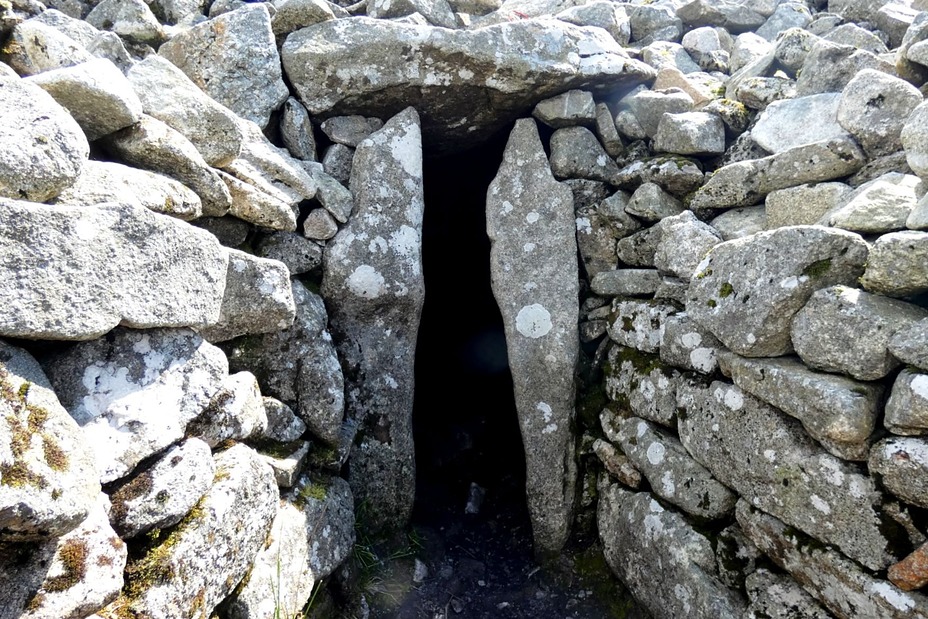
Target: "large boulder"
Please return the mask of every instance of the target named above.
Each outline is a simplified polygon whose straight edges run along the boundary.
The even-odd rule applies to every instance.
[[[414,101],[420,111],[427,145],[447,150],[459,149],[488,137],[521,114],[529,113],[535,102],[570,89],[619,88],[654,79],[654,70],[631,58],[605,30],[581,27],[550,19],[521,19],[474,30],[453,30],[359,17],[322,22],[289,35],[281,50],[282,64],[300,99],[313,115],[360,114],[384,118],[393,115]]]

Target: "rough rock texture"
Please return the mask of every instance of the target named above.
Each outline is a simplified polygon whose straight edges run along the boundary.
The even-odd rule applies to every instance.
[[[275,190],[273,194],[265,192],[251,184],[222,171],[216,171],[228,189],[231,197],[231,203],[228,214],[242,220],[264,228],[285,231],[295,231],[297,226],[297,212],[291,205],[294,199],[282,192]],[[233,163],[243,164],[239,161]]]
[[[752,542],[795,579],[838,619],[854,619],[860,617],[877,617],[891,619],[923,619],[928,616],[928,598],[918,593],[905,593],[886,581],[874,578],[840,553],[825,546],[820,546],[802,532],[763,512],[742,500],[737,505],[736,513],[739,523]]]
[[[608,156],[592,131],[584,127],[566,127],[555,131],[550,140],[550,149],[551,153],[550,168],[557,179],[578,178],[609,182],[613,180],[618,172],[618,168],[614,161]]]
[[[923,97],[916,87],[901,79],[874,69],[864,69],[857,73],[843,89],[836,119],[846,131],[850,132],[870,157],[896,152],[902,145],[900,134],[909,115],[922,101]]]
[[[863,266],[867,259],[868,247],[861,237],[853,233],[814,226],[795,226],[759,233],[750,237],[728,241],[716,246],[697,268],[691,279],[687,299],[687,310],[690,317],[712,333],[731,350],[743,356],[757,357],[782,355],[791,351],[790,324],[793,317],[817,289],[840,283],[853,284],[863,271]]]
[[[427,143],[449,151],[488,136],[508,123],[521,111],[537,101],[572,88],[618,87],[642,82],[654,77],[654,70],[630,58],[605,31],[581,28],[555,20],[517,20],[476,30],[450,30],[363,18],[322,22],[289,35],[280,52],[284,68],[304,104],[313,115],[360,114],[385,118],[414,102],[422,117]]]
[[[826,543],[835,545],[845,554],[873,570],[879,570],[898,560],[905,549],[896,546],[898,539],[887,539],[885,531],[891,531],[893,522],[883,508],[885,498],[870,477],[862,474],[854,467],[824,452],[808,436],[797,422],[733,385],[714,381],[709,387],[685,386],[678,389],[678,401],[687,410],[680,418],[679,429],[681,441],[693,457],[711,471],[715,477],[757,507],[781,517],[784,521]]]
[[[924,266],[928,257],[928,232],[904,231],[882,235],[871,247],[865,272],[860,280],[861,285],[869,291],[895,297],[904,297],[928,291],[928,271]]]
[[[214,395],[201,416],[188,425],[186,434],[201,439],[213,448],[229,440],[239,441],[263,435],[268,424],[261,392],[255,376],[249,372],[238,372],[225,378],[220,388]]]
[[[663,273],[672,275],[688,281],[708,252],[723,240],[718,232],[710,226],[698,220],[691,211],[684,211],[678,215],[662,219],[658,226],[659,237],[654,256],[654,266]]]
[[[820,223],[864,234],[883,233],[903,229],[923,192],[920,179],[913,175],[890,172],[865,183],[841,199],[833,210],[823,215]]]
[[[923,544],[900,562],[890,567],[888,571],[888,578],[896,586],[905,591],[912,591],[924,587],[928,582],[928,545]]]
[[[762,111],[751,131],[751,136],[758,145],[771,153],[779,153],[795,147],[805,145],[824,140],[845,136],[847,132],[837,123],[837,112],[841,97],[839,93],[825,93],[772,102]],[[809,117],[817,119],[815,123],[808,123]]]
[[[576,477],[571,426],[574,418],[574,388],[572,376],[579,356],[576,249],[573,202],[570,190],[553,179],[534,120],[518,120],[510,136],[500,169],[487,193],[487,229],[491,242],[491,283],[502,314],[523,442],[526,447],[527,482],[526,489],[537,552],[558,552],[567,540],[573,515],[574,488]]]
[[[157,19],[147,4],[141,0],[101,0],[90,12],[85,18],[88,23],[100,29],[113,32],[131,43],[158,45],[164,38],[164,33]]]
[[[160,47],[159,54],[181,69],[199,88],[243,118],[264,127],[268,124],[271,113],[285,102],[290,93],[282,80],[280,61],[271,28],[271,19],[267,8],[262,3],[247,5],[198,25],[177,35]]]
[[[928,375],[906,369],[899,373],[894,383],[890,397],[886,404],[886,413],[883,424],[893,433],[905,435],[919,435],[928,433]]]
[[[605,296],[645,296],[654,294],[661,281],[658,271],[654,269],[617,269],[619,270],[604,271],[596,274],[591,281],[591,289],[594,293]]]
[[[680,380],[679,372],[660,363],[656,356],[639,353],[632,348],[618,347],[610,348],[605,377],[605,390],[608,397],[619,404],[623,410],[627,410],[635,415],[671,428],[675,426],[677,413],[676,390]]]
[[[554,97],[538,102],[531,114],[545,124],[555,129],[577,125],[592,125],[596,120],[596,106],[591,92],[579,90],[571,90]]]
[[[92,448],[82,437],[76,424],[59,402],[46,376],[34,358],[25,351],[0,341],[0,464],[0,541],[36,541],[71,531],[86,517],[95,503],[100,489],[94,466]]]
[[[881,483],[892,493],[907,502],[922,507],[928,507],[928,444],[923,438],[886,438],[873,446],[868,463],[871,473],[878,475]]]
[[[746,237],[762,231],[768,228],[765,207],[761,206],[755,206],[731,209],[723,212],[709,221],[709,225],[720,235],[722,240],[731,240]]]
[[[28,20],[16,25],[10,34],[8,43],[3,48],[2,59],[21,75],[26,76],[85,62],[91,59],[90,53],[76,41],[56,28],[35,20]]]
[[[658,352],[663,333],[663,324],[667,317],[679,311],[676,306],[651,300],[645,301],[614,299],[612,306],[612,314],[608,330],[609,335],[612,340],[621,345],[631,347],[643,352],[653,353]]]
[[[741,617],[745,606],[741,597],[720,583],[716,570],[715,554],[708,539],[698,532],[680,515],[663,507],[647,493],[631,493],[614,484],[601,489],[597,520],[607,562],[640,602],[656,617],[714,617],[729,619]],[[652,560],[659,556],[661,561]]]
[[[321,266],[322,258],[322,245],[307,239],[298,233],[277,232],[267,236],[260,240],[255,248],[256,254],[261,257],[279,261],[285,264],[292,275],[299,275],[313,271]]]
[[[52,359],[44,366],[64,406],[81,427],[84,438],[94,451],[101,482],[114,481],[132,470],[136,464],[182,437],[187,423],[201,413],[227,373],[227,362],[222,352],[188,329],[156,329],[141,331],[120,328],[105,338],[79,344]]]
[[[817,290],[794,318],[791,329],[791,339],[797,353],[805,364],[815,369],[846,374],[860,380],[876,380],[884,377],[901,363],[888,351],[889,341],[898,329],[905,328],[928,316],[928,311],[914,305],[841,285]]]
[[[228,595],[244,577],[256,555],[263,547],[278,507],[278,491],[270,470],[253,450],[240,444],[214,456],[215,468],[220,472],[212,486],[187,517],[175,527],[162,533],[140,557],[130,560],[126,573],[136,584],[127,588],[107,609],[110,614],[128,613],[141,617],[172,616],[179,611],[186,617],[206,619],[218,603]]]
[[[922,102],[910,113],[902,129],[900,138],[905,151],[907,163],[916,174],[925,175],[928,171],[928,130],[926,130],[926,121],[928,121],[928,104]]]
[[[136,206],[111,204],[88,207],[54,206],[0,200],[0,307],[0,334],[17,337],[80,340],[100,336],[119,324],[141,328],[164,326],[204,326],[217,320],[227,264],[226,254],[213,236],[176,220]]]
[[[264,437],[279,443],[289,443],[300,438],[306,430],[306,425],[293,411],[290,407],[275,398],[264,396],[263,400],[265,417],[267,418],[267,427],[264,432]]]
[[[838,205],[846,195],[852,191],[851,187],[843,183],[826,182],[826,183],[805,184],[790,188],[774,191],[766,196],[765,207],[767,217],[766,226],[769,230],[781,227],[796,225],[813,225],[819,223],[822,217]]]
[[[666,318],[664,322],[664,329],[659,351],[661,362],[706,374],[712,374],[718,366],[717,355],[722,346],[720,342],[709,332],[690,319],[686,313],[677,313]]]
[[[402,527],[408,519],[413,502],[415,471],[412,437],[413,356],[424,294],[420,249],[423,208],[421,135],[418,114],[411,108],[399,113],[357,147],[350,187],[355,198],[355,214],[326,247],[322,291],[329,304],[332,333],[346,374],[346,414],[363,428],[351,456],[349,478],[356,500],[369,502],[376,517],[371,526]]]
[[[751,602],[744,619],[831,619],[831,615],[797,583],[788,576],[774,573],[766,569],[759,569],[747,576],[746,583],[747,594]]]
[[[889,343],[889,352],[904,363],[915,366],[924,370],[928,370],[928,319],[925,319],[899,329],[891,339]]]
[[[689,112],[691,113],[665,114],[661,118],[654,136],[653,150],[687,155],[698,154],[702,155],[715,154],[722,154],[725,150],[725,137],[724,126],[721,119],[718,115],[705,112]]]
[[[682,203],[666,192],[656,183],[644,183],[635,190],[625,207],[625,212],[647,222],[656,222],[668,217],[676,216],[683,212]]]
[[[42,201],[53,197],[75,181],[88,157],[89,147],[87,140],[79,125],[66,110],[36,84],[13,78],[0,78],[0,108],[3,112],[0,128],[0,197],[4,197]]]

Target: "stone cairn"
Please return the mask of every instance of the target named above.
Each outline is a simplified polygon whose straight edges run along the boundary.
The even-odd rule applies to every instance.
[[[273,618],[297,615],[318,583],[345,562],[355,541],[355,506],[366,506],[360,524],[372,531],[402,528],[409,519],[416,484],[412,432],[413,357],[424,294],[421,259],[423,154],[459,151],[511,130],[502,165],[486,196],[493,285],[503,316],[527,465],[527,496],[537,551],[555,555],[575,532],[597,532],[610,568],[655,618],[928,618],[928,517],[928,186],[928,102],[928,2],[917,0],[378,0],[342,5],[322,0],[151,0],[0,0],[0,410],[0,618]]]

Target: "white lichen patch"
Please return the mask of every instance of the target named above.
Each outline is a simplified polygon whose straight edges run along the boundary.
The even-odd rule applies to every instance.
[[[923,374],[919,374],[914,376],[910,384],[910,387],[913,394],[925,400],[928,400],[928,375]]]
[[[810,498],[810,502],[815,509],[819,511],[825,515],[830,515],[832,511],[830,505],[823,499],[819,495],[813,494]]]
[[[577,217],[576,220],[576,228],[577,232],[582,233],[588,235],[592,233],[592,227],[591,222],[589,218],[583,217]]]
[[[527,253],[531,253],[536,247],[536,243],[532,243],[528,242],[530,243],[525,243],[523,246],[523,252]]]
[[[655,442],[648,447],[646,454],[649,463],[656,466],[663,462],[666,449],[661,443]]]
[[[691,363],[695,369],[705,372],[709,372],[715,367],[716,361],[716,354],[715,350],[708,348],[696,348],[690,352],[689,358]]]
[[[536,410],[542,413],[542,416],[545,423],[551,423],[553,411],[551,406],[544,402],[539,402],[536,406]]]
[[[399,255],[403,257],[418,257],[419,253],[420,240],[418,232],[413,228],[406,225],[402,225],[399,230],[392,233],[390,237],[390,247]]]
[[[701,334],[695,332],[691,332],[685,334],[680,337],[680,341],[683,346],[688,349],[693,349],[697,347],[701,344],[702,340]]]
[[[530,211],[526,216],[525,220],[526,218],[527,223],[532,224],[536,223],[540,218],[540,214],[534,211]]]
[[[741,393],[733,389],[728,389],[724,396],[723,402],[730,410],[740,410],[744,404],[744,399]]]
[[[542,337],[548,334],[553,327],[550,313],[541,305],[537,303],[525,306],[518,312],[516,319],[516,329],[523,336],[535,339]]]
[[[347,285],[350,292],[359,297],[367,299],[373,299],[378,297],[386,292],[385,279],[376,269],[369,265],[361,265],[355,269],[347,279]]]
[[[542,434],[550,434],[556,431],[557,429],[557,424],[552,423],[548,425],[542,430]]]

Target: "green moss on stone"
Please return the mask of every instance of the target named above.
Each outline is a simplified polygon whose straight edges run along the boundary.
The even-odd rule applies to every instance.
[[[831,259],[826,259],[811,263],[803,270],[802,275],[809,277],[811,279],[817,279],[822,277],[830,270],[832,262]]]
[[[85,541],[78,539],[70,539],[64,543],[58,551],[58,557],[63,566],[64,570],[62,574],[49,578],[44,582],[43,587],[47,592],[59,592],[69,589],[84,579],[86,572],[86,563],[90,552]]]
[[[719,296],[722,298],[726,298],[734,293],[734,287],[728,282],[726,282],[721,285],[719,292]]]

